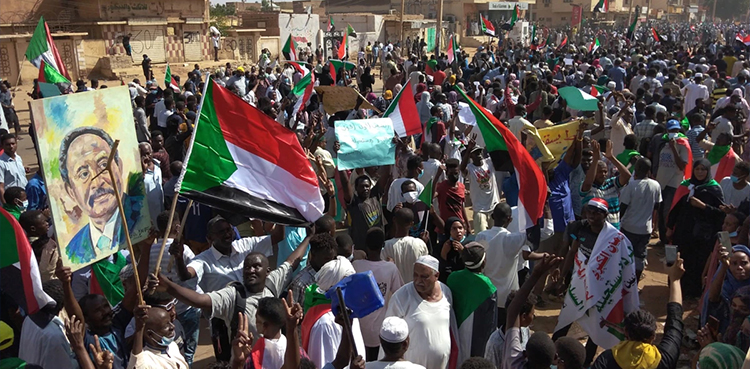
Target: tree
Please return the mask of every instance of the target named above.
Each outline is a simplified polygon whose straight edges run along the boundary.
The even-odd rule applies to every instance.
[[[229,22],[228,17],[236,15],[236,10],[234,5],[219,4],[215,5],[210,5],[209,11],[210,17],[210,25],[216,27],[222,35],[226,35],[229,28]]]
[[[273,11],[273,4],[271,0],[262,0],[261,3],[261,11]]]

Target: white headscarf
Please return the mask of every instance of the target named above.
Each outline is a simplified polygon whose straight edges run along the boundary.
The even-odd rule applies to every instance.
[[[430,101],[430,92],[425,91],[420,94],[420,101],[416,104],[419,114],[420,120],[422,124],[426,124],[426,123],[431,117],[430,109],[431,109],[433,105]]]
[[[326,292],[346,277],[356,273],[356,272],[348,259],[341,256],[338,256],[337,258],[326,263],[315,275],[315,280],[320,290]]]

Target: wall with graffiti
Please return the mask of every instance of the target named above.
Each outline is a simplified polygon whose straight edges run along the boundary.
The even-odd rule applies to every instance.
[[[306,14],[279,14],[279,39],[282,40],[282,43],[286,41],[290,34],[293,36],[299,47],[311,42],[313,50],[318,46],[318,33],[320,29],[320,20],[319,15],[315,14],[308,15]]]
[[[207,8],[206,3],[202,0],[161,1],[137,1],[124,2],[120,1],[104,0],[99,3],[100,15],[102,19],[109,20],[118,20],[133,17],[202,17],[206,16]]]

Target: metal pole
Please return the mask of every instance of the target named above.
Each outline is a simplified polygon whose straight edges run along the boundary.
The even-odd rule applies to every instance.
[[[442,35],[442,29],[443,7],[443,0],[438,0],[438,14],[436,34],[436,38],[435,55],[438,56],[440,55]]]
[[[715,18],[716,8],[717,0],[713,0],[713,7],[712,18],[712,22],[715,23]]]
[[[400,24],[399,35],[399,39],[402,44],[403,44],[404,40],[403,36],[404,30],[404,20],[405,4],[405,0],[401,0]]]

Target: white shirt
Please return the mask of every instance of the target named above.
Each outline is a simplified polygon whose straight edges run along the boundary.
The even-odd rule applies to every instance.
[[[456,326],[452,310],[452,295],[450,290],[445,284],[438,282],[442,291],[442,298],[436,302],[429,302],[423,299],[417,292],[413,283],[404,284],[392,297],[387,310],[386,316],[396,316],[402,318],[407,322],[409,330],[410,345],[403,358],[413,363],[432,369],[438,369],[447,368],[451,350],[451,328]],[[384,356],[381,348],[380,359]]]
[[[25,361],[29,364],[35,364],[45,368],[58,368],[62,369],[73,368],[79,368],[75,354],[71,351],[70,343],[65,335],[64,324],[62,320],[56,316],[49,322],[45,328],[41,328],[27,316],[23,321],[19,344],[19,358]]]
[[[406,181],[413,181],[416,185],[416,189],[419,194],[424,190],[424,186],[420,183],[418,179],[408,178],[398,178],[393,180],[390,186],[388,194],[388,199],[386,207],[388,211],[392,211],[396,204],[403,202],[402,190],[401,189],[402,184]]]
[[[497,289],[497,301],[498,307],[504,308],[507,297],[510,292],[519,288],[517,269],[518,261],[522,249],[526,241],[526,232],[512,233],[503,227],[495,226],[492,228],[479,233],[476,237],[475,241],[485,241],[487,244],[486,255],[486,259],[494,261],[485,266],[484,273],[491,281]]]
[[[272,255],[272,245],[270,236],[263,236],[261,237],[249,237],[236,240],[232,242],[232,249],[229,256],[222,254],[212,246],[195,257],[187,266],[195,270],[198,282],[203,291],[209,292],[218,290],[223,288],[229,283],[236,281],[242,281],[242,271],[245,257],[252,252],[259,252],[267,256]]]
[[[730,120],[722,116],[718,116],[714,121],[716,125],[714,129],[711,132],[711,140],[715,143],[720,134],[725,133],[733,134],[733,126]]]
[[[340,344],[343,329],[339,324],[335,323],[335,315],[330,311],[318,318],[311,329],[307,353],[310,359],[318,368],[322,368],[328,363],[334,360]],[[358,353],[362,354],[366,351],[360,328],[359,320],[355,318],[352,323],[352,331],[354,338],[354,343]]]
[[[487,213],[493,211],[495,206],[499,203],[499,192],[494,173],[495,171],[490,158],[486,158],[480,166],[476,166],[472,161],[467,166],[469,181],[469,192],[472,203],[473,211]]]
[[[385,305],[379,309],[361,319],[361,331],[364,341],[366,347],[377,347],[380,345],[379,332],[385,317],[386,309],[392,295],[396,291],[404,284],[398,269],[395,264],[385,261],[373,261],[362,259],[353,261],[352,265],[357,273],[371,271],[385,301]]]
[[[144,345],[142,352],[137,355],[131,353],[127,368],[130,369],[152,369],[156,368],[171,369],[190,369],[186,361],[180,352],[176,343],[172,342],[164,352],[156,350]]]
[[[11,187],[20,187],[25,188],[28,182],[26,176],[25,168],[21,156],[16,153],[15,157],[11,158],[7,153],[3,153],[0,157],[0,183],[4,184],[6,190]]]
[[[162,128],[166,128],[167,126],[166,122],[167,118],[171,115],[171,111],[168,111],[165,106],[164,100],[162,99],[155,103],[154,110],[154,114],[157,118],[157,125]]]
[[[148,202],[148,208],[152,221],[152,225],[156,226],[156,218],[164,209],[164,193],[162,185],[162,181],[163,179],[159,161],[155,159],[152,159],[154,163],[152,170],[147,169],[144,173],[144,183],[146,194],[146,198]]]
[[[181,286],[202,294],[202,290],[198,285],[197,277],[182,282],[177,272],[177,267],[172,255],[169,254],[169,249],[173,242],[173,238],[168,238],[164,248],[164,252],[160,266],[160,273]],[[150,250],[149,271],[155,270],[156,264],[159,257],[159,253],[163,239],[157,239],[151,246]],[[187,245],[183,245],[183,259],[186,266],[195,258],[194,253]],[[179,301],[176,306],[176,312],[179,314],[191,308],[183,303]]]
[[[740,203],[745,200],[750,196],[750,185],[747,185],[743,188],[739,190],[734,187],[730,177],[726,177],[720,180],[720,186],[722,190],[724,197],[724,203],[733,205],[735,207],[739,207]]]
[[[685,113],[691,111],[695,106],[695,101],[698,99],[707,100],[709,97],[709,92],[706,86],[699,84],[694,83],[690,83],[681,90],[684,97],[684,102],[683,109]]]
[[[111,245],[114,240],[115,228],[117,224],[121,221],[119,215],[119,209],[115,209],[114,213],[110,218],[105,225],[103,230],[98,229],[93,222],[89,221],[89,226],[91,239],[91,243],[95,248],[97,255],[102,252],[106,253],[110,250],[104,249],[98,249],[97,247],[99,239],[103,236],[108,239],[111,247],[117,247],[117,245]]]
[[[439,182],[439,178],[435,180],[435,176],[439,170],[441,166],[441,164],[439,160],[431,158],[426,161],[423,161],[423,174],[418,180],[422,185],[426,187],[430,181],[433,181],[433,188]]]
[[[419,257],[424,255],[428,255],[429,251],[423,240],[409,236],[399,238],[395,238],[385,241],[385,245],[381,252],[381,260],[387,260],[390,256],[400,272],[402,281],[406,283],[413,281],[414,264]]]
[[[415,364],[408,361],[387,362],[383,361],[374,361],[370,362],[367,362],[365,368],[368,369],[426,369],[421,365]]]
[[[612,141],[612,145],[613,153],[622,153],[624,150],[624,139],[628,134],[632,134],[633,132],[629,126],[620,118],[621,114],[617,114],[619,115],[614,116],[610,122],[611,127],[610,134],[610,140]]]

